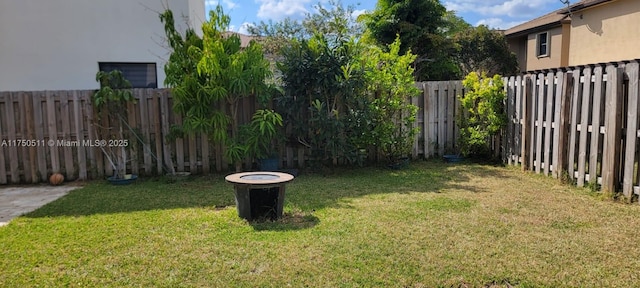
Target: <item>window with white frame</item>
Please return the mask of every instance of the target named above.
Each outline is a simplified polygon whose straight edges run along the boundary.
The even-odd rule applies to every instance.
[[[130,82],[133,88],[157,88],[156,63],[137,63],[115,62],[99,62],[99,71],[109,72],[114,70],[118,70],[122,72],[124,78]]]
[[[544,33],[539,33],[537,36],[537,56],[540,57],[545,57],[549,56],[549,33],[547,32],[542,32]]]

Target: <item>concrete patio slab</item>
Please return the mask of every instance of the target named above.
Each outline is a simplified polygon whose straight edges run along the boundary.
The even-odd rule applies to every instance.
[[[81,187],[78,186],[67,185],[62,186],[20,186],[0,188],[0,226],[7,225],[11,219],[35,210],[42,206],[59,198],[65,195],[70,191]]]

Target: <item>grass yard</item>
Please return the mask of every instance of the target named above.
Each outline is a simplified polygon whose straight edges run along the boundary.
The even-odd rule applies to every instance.
[[[522,172],[515,168],[492,167],[475,164],[448,165],[437,161],[414,162],[408,170],[392,171],[383,169],[341,170],[330,176],[302,175],[288,185],[284,219],[278,222],[248,223],[237,217],[231,185],[224,182],[223,176],[195,178],[170,184],[166,179],[145,179],[131,186],[119,187],[93,183],[0,228],[0,287],[103,287],[108,286],[171,287],[463,287],[631,287],[640,283],[640,247],[635,243],[640,235],[640,206],[620,204],[605,200],[587,190],[564,185],[551,178]]]

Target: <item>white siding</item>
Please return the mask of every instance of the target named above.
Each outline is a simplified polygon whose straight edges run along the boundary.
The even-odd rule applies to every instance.
[[[165,39],[163,25],[160,21],[158,14],[169,8],[173,11],[180,31],[184,31],[188,23],[199,31],[202,22],[205,18],[204,0],[5,0],[0,0],[0,91],[45,90],[98,89],[98,84],[95,80],[95,75],[98,70],[98,62],[141,62],[156,63],[158,86],[162,88],[165,76],[163,68],[169,53]]]

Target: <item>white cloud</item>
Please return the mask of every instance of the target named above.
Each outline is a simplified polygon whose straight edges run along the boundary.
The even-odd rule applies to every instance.
[[[524,17],[541,16],[547,8],[549,3],[557,1],[555,0],[542,0],[538,1],[524,0],[511,0],[505,2],[501,4],[488,7],[484,7],[483,12],[492,15],[507,15],[511,17]]]
[[[462,0],[452,0],[448,1],[444,1],[443,4],[447,10],[451,11],[455,11],[459,13],[467,12],[470,11],[474,11],[474,7],[475,7],[481,4],[479,3],[475,3],[475,4],[471,2]]]
[[[224,8],[228,10],[235,8],[240,6],[235,2],[231,0],[205,0],[205,7],[213,7],[217,6],[221,1],[222,3]]]
[[[550,4],[557,4],[558,0],[482,0],[448,0],[443,2],[443,4],[448,10],[452,10],[460,13],[469,12],[473,12],[488,16],[506,16],[520,19],[525,18],[537,17],[549,12],[548,8]]]
[[[490,28],[506,30],[507,29],[523,23],[525,21],[505,21],[504,19],[498,18],[486,18],[488,19],[483,19],[479,20],[476,24],[476,26],[481,25],[485,25],[489,27]]]
[[[305,6],[312,0],[256,0],[257,3],[260,3],[260,6],[258,10],[257,17],[263,19],[281,20],[287,17],[299,17],[303,15],[308,12],[307,8]]]
[[[223,2],[227,9],[231,10],[232,9],[239,6],[238,5],[238,4],[230,0],[223,0]]]
[[[214,7],[218,5],[219,1],[220,0],[205,0],[205,6],[208,7]]]
[[[232,30],[242,34],[248,35],[250,34],[248,28],[254,26],[254,24],[249,22],[245,22],[243,23],[242,23],[240,27],[239,27],[237,31],[234,29]]]
[[[360,15],[364,14],[368,11],[366,9],[362,9],[360,10],[355,10],[353,11],[351,17],[352,15],[353,19],[357,19]]]

